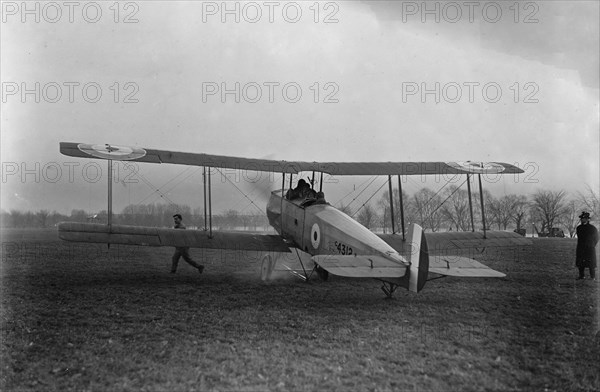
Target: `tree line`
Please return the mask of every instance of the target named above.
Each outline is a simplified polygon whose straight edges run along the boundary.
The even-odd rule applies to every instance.
[[[173,227],[173,213],[180,213],[184,218],[183,223],[190,228],[205,228],[205,218],[203,209],[194,209],[186,205],[159,204],[150,204],[128,205],[121,212],[112,214],[112,223],[116,224],[158,227]],[[42,209],[35,212],[29,211],[24,212],[17,210],[1,211],[1,226],[7,228],[45,228],[54,227],[58,223],[63,221],[97,223],[108,223],[108,214],[106,210],[95,213],[88,212],[82,209],[73,209],[69,215],[61,214],[55,211],[50,211]],[[266,215],[261,213],[243,214],[235,210],[231,209],[219,214],[212,214],[212,228],[219,230],[246,230],[261,231],[268,230],[269,226]]]
[[[594,221],[600,216],[598,193],[589,187],[585,191],[570,194],[565,191],[538,190],[530,196],[511,194],[495,197],[487,191],[483,191],[486,230],[521,230],[526,228],[530,234],[533,228],[542,232],[558,227],[571,237],[575,234],[579,213],[584,210],[590,212]],[[482,230],[481,195],[473,191],[469,201],[468,191],[452,185],[437,192],[425,187],[410,195],[403,192],[402,200],[406,225],[414,222],[431,232],[455,230],[459,231]],[[121,212],[113,215],[112,222],[118,224],[164,227],[173,226],[172,215],[177,212],[183,215],[187,227],[205,228],[204,210],[184,205],[160,204],[127,205]],[[18,228],[34,227],[41,228],[53,227],[60,221],[107,223],[107,211],[93,213],[80,209],[72,210],[70,216],[43,209],[34,212],[14,210],[0,212],[1,227]],[[365,203],[359,206],[343,205],[335,206],[365,226],[375,231],[392,232],[391,221],[392,208],[390,204],[389,191],[385,191],[378,200]],[[257,212],[250,214],[231,209],[212,216],[212,228],[218,230],[270,230],[266,214]],[[395,231],[399,233],[401,217],[399,189],[392,189]]]
[[[575,230],[579,222],[578,215],[584,210],[590,212],[594,220],[600,215],[598,193],[589,187],[585,191],[570,194],[565,191],[538,190],[530,196],[510,194],[495,198],[489,191],[483,191],[484,216],[481,210],[481,194],[472,191],[470,201],[468,191],[451,185],[442,191],[435,192],[427,187],[422,188],[410,196],[403,191],[402,198],[406,227],[410,223],[418,223],[427,231],[482,231],[484,217],[486,230],[521,230],[547,232],[552,228],[561,228],[572,238],[575,234]],[[383,195],[378,201],[364,204],[353,210],[347,206],[339,206],[343,211],[352,216],[363,225],[369,228],[386,232],[392,232],[391,221],[392,208],[390,204],[389,191],[385,191]],[[401,215],[399,189],[393,189],[393,210],[396,232],[400,232]]]

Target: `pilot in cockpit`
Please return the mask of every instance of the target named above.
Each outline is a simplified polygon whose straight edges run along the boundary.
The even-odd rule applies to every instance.
[[[299,199],[316,198],[316,193],[304,179],[300,179],[297,184],[297,188],[288,190],[286,197],[288,200]]]

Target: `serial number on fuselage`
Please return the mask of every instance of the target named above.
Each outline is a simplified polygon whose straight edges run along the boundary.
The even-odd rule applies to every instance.
[[[329,251],[333,253],[337,252],[338,253],[342,255],[350,255],[354,254],[353,248],[344,243],[337,241],[332,241],[334,242],[330,242]]]

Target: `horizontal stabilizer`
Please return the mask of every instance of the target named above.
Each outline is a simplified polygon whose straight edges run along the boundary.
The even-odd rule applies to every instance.
[[[312,260],[322,268],[334,275],[357,278],[399,278],[405,275],[407,267],[387,259],[381,256],[369,256],[319,255],[312,257]]]
[[[494,270],[482,264],[475,260],[466,257],[458,256],[438,256],[430,256],[429,261],[429,272],[450,276],[467,277],[502,277],[506,276],[505,274]]]
[[[239,250],[277,252],[290,252],[289,246],[279,236],[262,234],[239,232],[213,232],[211,237],[208,231],[200,230],[191,230],[121,225],[113,225],[71,222],[62,222],[58,224],[59,238],[67,241],[80,242],[151,246],[165,246]]]

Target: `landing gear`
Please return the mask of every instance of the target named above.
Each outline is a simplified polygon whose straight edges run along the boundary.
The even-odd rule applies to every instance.
[[[390,299],[392,298],[393,294],[399,286],[399,285],[385,281],[381,281],[384,283],[381,287],[382,291],[385,293],[387,298]]]
[[[302,266],[302,272],[294,269],[288,265],[285,261],[280,261],[281,257],[279,253],[271,254],[269,253],[264,255],[262,259],[261,270],[261,280],[265,282],[272,281],[275,269],[275,268],[278,263],[287,270],[293,275],[307,282],[308,278],[303,264]],[[302,265],[302,260],[300,258],[300,262]],[[279,269],[280,272],[284,269]]]
[[[328,281],[329,276],[329,272],[317,265],[315,267],[317,274],[322,281]]]
[[[261,280],[263,281],[267,281],[271,280],[273,273],[275,265],[275,261],[271,254],[265,254],[263,257],[262,261],[261,270]]]
[[[315,271],[322,281],[327,281],[329,277],[329,272],[317,265],[311,259],[311,255],[296,248],[295,249],[298,264],[299,263],[301,268],[290,266],[290,263],[294,261],[287,257],[283,257],[278,253],[268,253],[263,255],[261,267],[261,280],[265,282],[272,280],[275,272],[275,267],[278,266],[277,271],[283,271],[287,270],[288,272],[304,281],[308,281]]]

